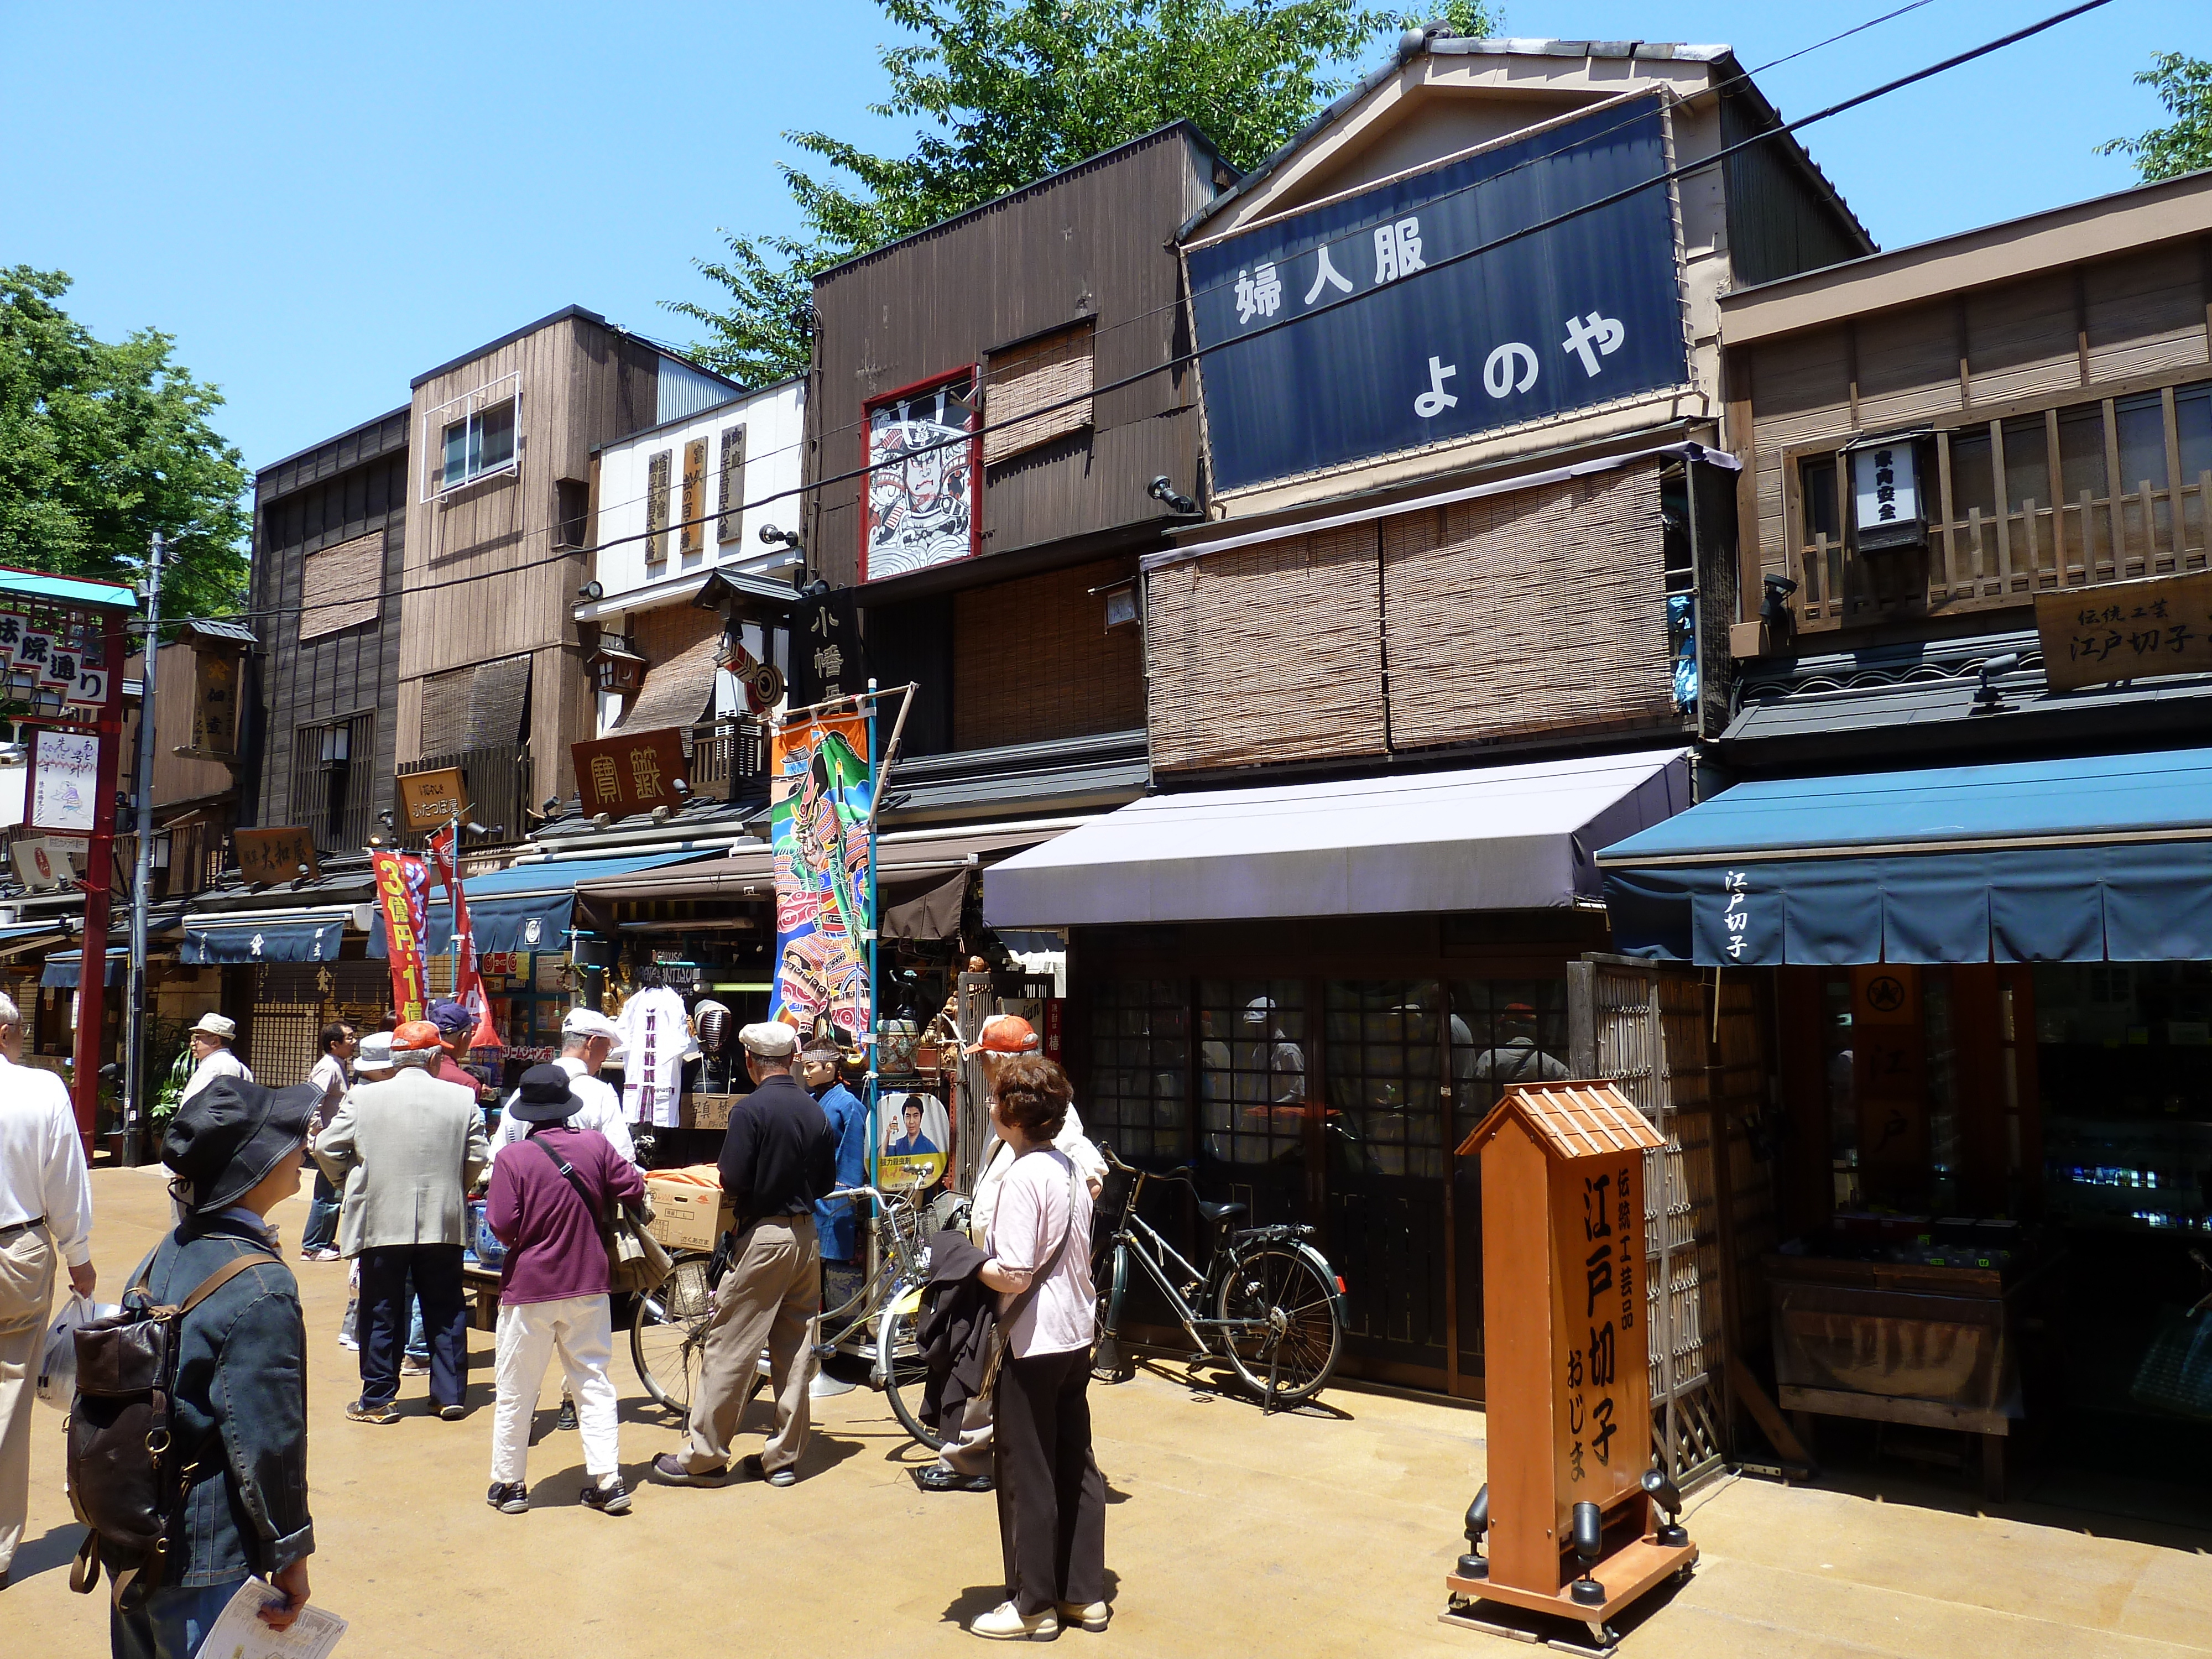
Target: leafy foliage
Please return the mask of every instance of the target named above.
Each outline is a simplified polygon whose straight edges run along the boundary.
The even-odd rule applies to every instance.
[[[712,331],[697,352],[718,368],[754,386],[803,371],[809,362],[811,278],[817,270],[941,221],[1181,118],[1194,122],[1232,166],[1247,170],[1282,144],[1346,84],[1340,68],[1418,20],[1348,0],[878,0],[910,43],[881,49],[891,94],[873,113],[924,120],[909,155],[884,157],[818,131],[786,134],[799,149],[830,165],[826,174],[782,167],[806,232],[798,238],[727,235],[728,257],[697,265],[732,296],[720,310],[686,302],[669,306]],[[1485,33],[1490,21],[1477,0],[1449,0],[1440,16],[1457,34]]]
[[[2099,147],[2098,155],[2125,154],[2132,156],[2140,178],[2148,183],[2212,167],[2212,62],[2168,52],[2156,55],[2151,68],[2135,76],[2135,83],[2153,87],[2167,112],[2176,118],[2169,125],[2151,129],[2136,138],[2118,138]]]
[[[67,275],[20,266],[0,268],[0,563],[126,583],[142,576],[154,532],[167,538],[162,609],[175,616],[222,614],[240,608],[246,571],[246,477],[240,454],[210,423],[222,396],[171,359],[173,336],[141,329],[119,343],[103,343],[59,307],[70,283]]]

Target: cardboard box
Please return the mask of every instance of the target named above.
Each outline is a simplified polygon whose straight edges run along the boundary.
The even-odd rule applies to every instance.
[[[646,1183],[655,1214],[649,1231],[668,1249],[713,1250],[721,1233],[734,1225],[734,1206],[720,1189],[687,1182],[657,1180],[648,1176]]]

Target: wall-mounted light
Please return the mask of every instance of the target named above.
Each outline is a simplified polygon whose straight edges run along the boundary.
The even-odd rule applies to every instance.
[[[1171,512],[1182,515],[1196,515],[1200,510],[1194,501],[1174,489],[1170,477],[1165,474],[1155,477],[1147,487],[1147,494],[1153,499],[1168,507]]]
[[[2000,712],[2005,708],[2002,694],[1992,683],[1995,678],[2014,671],[2021,665],[2021,653],[2014,651],[1986,659],[1979,665],[1978,686],[1973,701],[1978,711]]]
[[[586,603],[595,602],[605,597],[604,585],[595,579],[584,583],[578,590],[578,598]]]
[[[613,820],[608,813],[603,811],[594,815],[591,820],[595,830],[604,831],[611,827]]]
[[[796,554],[803,551],[803,539],[798,532],[781,529],[771,524],[763,523],[758,532],[759,540],[765,545],[783,545]]]
[[[387,829],[394,828],[394,811],[388,808],[379,811],[376,816],[379,821]]]

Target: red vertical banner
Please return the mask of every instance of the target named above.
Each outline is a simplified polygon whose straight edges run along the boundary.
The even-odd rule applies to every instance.
[[[425,892],[428,884],[428,867],[419,857],[379,851],[372,855],[378,900],[383,914],[394,1006],[401,1023],[423,1018],[428,999],[423,953]]]
[[[453,909],[452,945],[455,961],[453,999],[475,1017],[476,1025],[471,1041],[471,1048],[499,1048],[505,1046],[491,1019],[489,999],[483,990],[465,895],[457,866],[457,831],[451,823],[428,838],[426,846],[435,869],[448,894]]]
[[[96,716],[98,746],[94,818],[87,851],[88,861],[83,884],[85,909],[79,973],[78,1022],[74,1044],[73,1093],[79,1131],[89,1158],[96,1121],[105,1006],[106,952],[114,868],[113,845],[122,731],[121,669],[125,647],[122,612],[110,611],[97,625],[78,612],[84,647],[79,659],[89,659],[93,632],[96,627],[105,678]]]

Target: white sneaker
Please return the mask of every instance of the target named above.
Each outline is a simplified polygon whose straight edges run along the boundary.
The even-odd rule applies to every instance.
[[[1078,1626],[1089,1632],[1097,1633],[1105,1632],[1110,1619],[1110,1607],[1103,1600],[1086,1604],[1057,1603],[1057,1617],[1062,1625]]]
[[[1060,1631],[1057,1616],[1052,1609],[1030,1616],[1021,1615],[1013,1601],[1010,1600],[975,1620],[969,1627],[970,1633],[987,1639],[1048,1641],[1055,1640]]]

